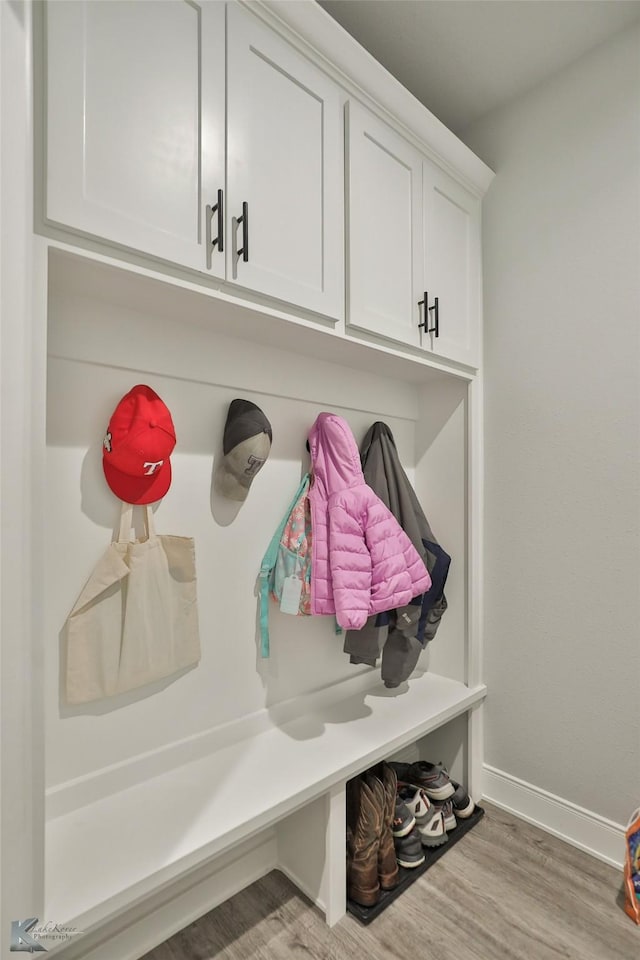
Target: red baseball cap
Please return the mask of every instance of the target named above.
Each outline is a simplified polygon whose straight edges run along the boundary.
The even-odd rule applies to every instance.
[[[161,499],[167,492],[171,483],[171,466],[169,458],[176,442],[175,431],[170,412],[159,396],[147,385],[136,385],[119,402],[111,417],[103,443],[103,468],[108,485],[118,498],[130,504],[148,504]]]

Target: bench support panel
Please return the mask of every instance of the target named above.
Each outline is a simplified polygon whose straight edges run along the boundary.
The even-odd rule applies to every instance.
[[[314,801],[282,820],[276,828],[279,867],[325,914],[327,924],[333,927],[346,913],[346,877],[345,854],[346,804],[345,784],[341,783]]]

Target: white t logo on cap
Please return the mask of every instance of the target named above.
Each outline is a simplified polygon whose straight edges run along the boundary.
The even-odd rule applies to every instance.
[[[145,475],[151,475],[155,473],[157,469],[163,465],[164,459],[156,462],[144,462],[143,467],[146,468],[148,467],[150,469],[145,470]]]

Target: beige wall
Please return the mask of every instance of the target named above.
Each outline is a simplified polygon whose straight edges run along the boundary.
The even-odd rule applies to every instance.
[[[620,823],[640,801],[640,29],[614,37],[526,95],[472,125],[462,138],[498,173],[484,205],[484,262],[486,353],[486,603],[485,628],[487,685],[486,763]]]

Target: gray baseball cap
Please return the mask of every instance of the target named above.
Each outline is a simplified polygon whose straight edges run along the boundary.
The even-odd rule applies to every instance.
[[[217,476],[217,486],[220,493],[233,500],[244,501],[248,494],[251,483],[264,464],[269,454],[272,441],[272,428],[263,411],[253,403],[244,399],[234,399],[230,405],[225,425],[223,439],[223,457]]]

